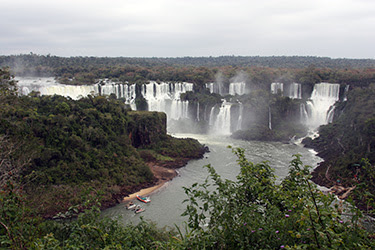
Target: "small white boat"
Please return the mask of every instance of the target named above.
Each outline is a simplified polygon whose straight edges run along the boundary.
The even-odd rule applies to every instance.
[[[135,211],[136,214],[140,213],[145,211],[145,209],[139,206],[138,207]]]
[[[136,209],[137,205],[132,202],[131,202],[127,204],[126,207],[128,210],[132,210]]]

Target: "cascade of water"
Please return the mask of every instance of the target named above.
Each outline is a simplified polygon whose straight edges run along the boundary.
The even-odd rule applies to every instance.
[[[19,89],[19,94],[26,95],[33,91],[38,91],[42,95],[56,95],[54,94],[61,95],[66,97],[70,97],[73,99],[77,99],[86,96],[90,94],[97,94],[99,91],[97,85],[82,85],[78,86],[74,85],[66,85],[58,83],[54,78],[50,77],[35,78],[36,77],[17,77],[14,79],[18,81],[17,85]]]
[[[224,102],[221,106],[218,113],[214,123],[213,125],[212,132],[216,134],[227,135],[229,135],[231,132],[231,125],[230,127],[231,119],[231,104]]]
[[[242,103],[239,103],[239,114],[237,126],[236,130],[242,130],[242,123],[243,117],[242,119],[243,115],[243,107]]]
[[[269,122],[268,126],[269,124],[269,129],[272,130],[272,124],[271,109],[269,105],[269,120],[268,124]]]
[[[302,120],[305,124],[306,123],[308,116],[308,115],[305,104],[303,103],[301,103],[300,106],[300,116],[301,122]]]
[[[166,112],[168,119],[177,120],[181,118],[189,118],[188,112],[189,106],[189,101],[182,101],[180,98],[181,93],[193,90],[193,83],[167,83],[163,82],[159,84],[155,82],[150,82],[150,83],[142,85],[142,94],[148,103],[149,111],[153,111]]]
[[[220,80],[219,82],[211,83],[206,83],[206,88],[208,88],[210,92],[211,93],[215,93],[219,94],[223,96],[223,95],[228,94],[225,89],[224,85]]]
[[[272,94],[276,94],[280,91],[282,94],[284,90],[283,89],[284,85],[283,87],[283,83],[275,82],[273,83],[271,83],[271,92]]]
[[[245,94],[245,90],[246,86],[245,82],[232,82],[234,83],[230,83],[229,88],[229,94],[232,95],[243,95]]]
[[[200,112],[199,111],[200,107],[199,102],[197,102],[197,120],[199,123],[200,120],[200,116],[199,118]]]
[[[215,114],[215,107],[214,105],[211,109],[209,119],[209,126],[213,127],[212,126],[214,125],[216,119]]]
[[[347,94],[349,90],[350,85],[346,85],[345,88],[344,92],[344,96],[343,101],[347,101]]]
[[[292,83],[291,85],[290,83],[288,97],[295,99],[302,99],[302,89],[301,84],[297,83]]]
[[[339,94],[340,84],[321,83],[319,84],[315,84],[311,97],[311,100],[307,102],[307,110],[308,116],[306,122],[310,128],[315,129],[321,125],[325,124],[329,122],[329,112],[330,108],[335,102],[339,100]]]
[[[205,86],[206,84],[206,88],[208,88],[210,92],[210,93],[214,93],[214,83],[206,83]]]

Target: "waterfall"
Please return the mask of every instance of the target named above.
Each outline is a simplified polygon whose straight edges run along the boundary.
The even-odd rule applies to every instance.
[[[216,118],[215,115],[215,107],[214,105],[211,109],[209,119],[209,125],[210,127],[214,126]]]
[[[273,83],[271,83],[271,92],[272,94],[276,94],[280,91],[282,94],[284,90],[283,89],[284,85],[283,87],[283,83],[275,82]]]
[[[210,93],[214,93],[214,83],[206,83],[206,88],[208,88],[210,92]]]
[[[212,126],[211,131],[211,133],[225,135],[229,135],[231,132],[231,110],[232,104],[228,103],[224,101],[219,109],[219,112],[215,118],[213,117],[215,114],[214,109],[215,107],[212,108],[210,116],[210,125]]]
[[[289,93],[287,93],[287,95],[289,98],[296,99],[302,99],[302,89],[301,84],[297,83],[293,83],[289,85]]]
[[[98,94],[99,90],[97,85],[66,85],[58,83],[53,77],[43,77],[39,78],[33,77],[15,77],[19,90],[18,90],[21,95],[26,95],[34,91],[40,92],[41,95],[56,95],[54,94],[60,95],[74,99],[79,99],[80,97],[84,97],[90,94]]]
[[[301,103],[300,106],[300,118],[302,122],[306,123],[308,118],[308,114],[306,109],[306,105],[303,103]]]
[[[200,116],[199,118],[200,113],[199,110],[200,106],[198,101],[197,104],[197,118],[196,118],[199,123],[200,120]]]
[[[180,95],[185,92],[193,90],[193,83],[164,83],[166,82],[159,83],[152,81],[150,83],[142,85],[142,94],[148,103],[149,111],[157,111],[166,113],[168,119],[177,120],[184,118],[189,118],[189,101],[183,101],[180,99]]]
[[[335,102],[339,100],[339,94],[340,84],[321,83],[319,84],[315,84],[310,100],[306,104],[307,116],[306,123],[310,128],[315,129],[321,125],[326,124],[331,121],[329,119],[333,116],[331,107]]]
[[[239,114],[237,126],[236,130],[242,130],[242,126],[243,114],[243,107],[242,103],[239,103]]]
[[[269,119],[268,126],[269,124],[269,129],[272,130],[272,124],[271,109],[269,105],[269,113],[268,111],[269,115],[268,114],[269,118],[268,121]]]
[[[210,92],[211,93],[215,93],[219,94],[223,96],[223,95],[228,94],[225,89],[224,86],[224,85],[220,80],[219,82],[211,83],[206,83],[206,88],[208,88]]]
[[[245,93],[246,86],[245,82],[232,82],[234,83],[230,83],[229,88],[229,94],[232,95],[244,95]]]
[[[343,101],[347,101],[347,94],[349,90],[350,85],[346,85],[345,88],[344,92],[344,96]]]

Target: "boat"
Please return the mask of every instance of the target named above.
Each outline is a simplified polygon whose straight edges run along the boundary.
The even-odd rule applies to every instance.
[[[132,210],[136,209],[136,204],[135,204],[132,202],[131,202],[127,204],[126,207],[128,210]]]
[[[142,202],[147,203],[151,202],[151,201],[149,197],[143,197],[138,195],[136,196],[138,200]]]
[[[135,211],[136,214],[140,213],[145,211],[145,209],[139,206]]]

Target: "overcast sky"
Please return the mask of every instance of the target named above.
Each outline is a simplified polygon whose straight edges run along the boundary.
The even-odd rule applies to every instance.
[[[375,0],[103,0],[0,0],[0,55],[27,53],[46,54],[62,56],[101,56],[150,57],[215,56],[229,55],[250,56],[294,55],[305,56],[326,56],[336,58],[375,58]]]

